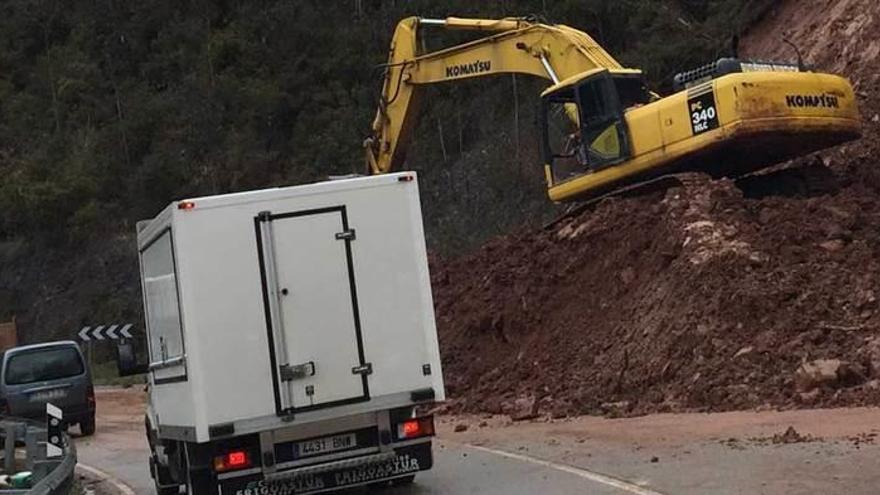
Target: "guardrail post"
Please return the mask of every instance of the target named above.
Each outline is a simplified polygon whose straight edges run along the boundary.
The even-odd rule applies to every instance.
[[[67,434],[61,432],[63,454],[57,458],[47,459],[46,445],[48,441],[48,432],[46,428],[34,425],[25,420],[11,420],[3,417],[0,421],[0,436],[3,436],[3,466],[6,474],[13,475],[17,472],[15,454],[16,442],[24,441],[27,455],[24,469],[32,472],[31,481],[34,485],[29,489],[8,489],[0,490],[0,495],[68,495],[72,481],[77,460],[75,447]]]
[[[39,431],[31,426],[26,426],[25,439],[27,461],[26,462],[26,466],[27,470],[33,472],[35,467],[36,460],[39,454],[38,451],[38,437]]]
[[[4,469],[7,474],[15,474],[15,443],[16,431],[17,429],[15,424],[10,422],[3,422],[3,429],[5,437],[4,440]]]

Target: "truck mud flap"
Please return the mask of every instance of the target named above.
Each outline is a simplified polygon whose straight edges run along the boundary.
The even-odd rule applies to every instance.
[[[254,475],[220,481],[220,495],[305,495],[387,480],[409,475],[431,468],[433,463],[431,443],[425,443],[395,449],[395,456],[385,461],[326,471],[310,472],[275,481],[265,480],[262,475]]]

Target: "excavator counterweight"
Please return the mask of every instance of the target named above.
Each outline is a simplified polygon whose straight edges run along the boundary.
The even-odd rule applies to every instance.
[[[380,105],[372,127],[372,134],[365,142],[368,169],[372,173],[384,173],[404,166],[407,145],[417,118],[419,93],[426,85],[508,73],[528,74],[549,80],[552,85],[541,94],[542,154],[549,198],[557,202],[587,200],[666,174],[687,171],[705,172],[715,177],[737,177],[806,154],[861,137],[861,122],[852,86],[844,77],[807,71],[799,64],[748,62],[728,58],[676,77],[677,92],[663,98],[647,89],[641,71],[625,68],[587,34],[567,26],[542,24],[523,18],[494,20],[451,18],[436,20],[411,17],[398,23],[386,69]],[[430,27],[487,32],[487,37],[430,53],[420,53],[419,30]]]

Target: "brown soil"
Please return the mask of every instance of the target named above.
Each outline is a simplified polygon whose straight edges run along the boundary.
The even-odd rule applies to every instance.
[[[823,60],[851,76],[858,83],[865,119],[865,139],[760,177],[738,182],[691,178],[681,186],[647,196],[606,200],[591,211],[546,230],[527,232],[495,239],[475,254],[452,260],[435,260],[432,269],[439,328],[451,410],[515,413],[535,400],[539,411],[555,415],[587,413],[626,415],[665,411],[880,404],[880,339],[880,296],[877,275],[880,262],[880,177],[875,156],[880,140],[874,109],[879,108],[877,59],[863,60],[864,52],[877,41],[880,6],[870,1],[845,0],[829,3],[834,18],[806,16],[804,2],[786,2],[744,40],[745,51],[756,58],[779,58],[772,49],[783,31],[813,54],[835,53]],[[795,373],[802,362],[823,358],[844,360],[853,371],[847,379],[805,393],[795,387]]]

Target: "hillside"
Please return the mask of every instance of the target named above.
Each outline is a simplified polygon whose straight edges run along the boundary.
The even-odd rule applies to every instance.
[[[807,61],[823,69],[844,72],[856,82],[865,120],[865,139],[748,180],[710,182],[694,176],[682,186],[649,196],[603,201],[598,207],[549,230],[528,230],[492,241],[471,256],[434,262],[434,282],[445,367],[454,410],[504,412],[522,416],[538,412],[562,416],[581,413],[632,414],[666,411],[880,404],[880,304],[877,293],[880,264],[880,177],[877,160],[880,130],[877,48],[880,44],[880,6],[870,1],[842,0],[817,2],[784,1],[742,38],[743,52],[758,59],[793,59],[792,50],[778,40],[784,33],[800,46]]]
[[[14,0],[2,3],[0,21],[0,183],[0,321],[17,314],[23,341],[68,337],[83,325],[141,321],[133,229],[136,221],[152,216],[173,199],[314,181],[330,175],[363,170],[362,143],[376,110],[381,71],[395,23],[409,14],[438,17],[452,14],[493,18],[529,14],[585,29],[628,65],[645,68],[653,88],[666,88],[674,71],[712,59],[727,50],[726,39],[761,15],[773,1],[763,0],[605,2],[596,0],[475,2],[426,0],[335,2],[185,2],[154,0],[136,3],[59,2],[55,0]],[[493,236],[539,224],[556,213],[544,194],[537,149],[535,96],[547,83],[526,78],[504,77],[430,89],[407,167],[420,171],[428,242],[434,252],[464,254]],[[467,34],[429,31],[425,38],[430,49],[467,39]]]

